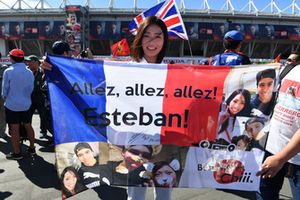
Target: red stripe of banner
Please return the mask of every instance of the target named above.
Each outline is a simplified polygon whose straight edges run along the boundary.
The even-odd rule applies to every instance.
[[[222,99],[224,83],[226,77],[230,71],[229,67],[186,66],[183,65],[169,65],[168,70],[165,88],[165,96],[163,102],[163,112],[167,117],[167,122],[172,121],[172,126],[168,125],[161,128],[161,144],[174,144],[185,146],[197,144],[202,140],[206,140],[213,141],[216,137],[216,133],[218,120],[218,116]],[[175,117],[171,119],[171,115],[178,113],[181,115],[181,124],[177,124]]]
[[[180,23],[180,20],[178,16],[175,17],[170,19],[169,19],[165,21],[164,21],[167,27],[169,27],[175,24]]]

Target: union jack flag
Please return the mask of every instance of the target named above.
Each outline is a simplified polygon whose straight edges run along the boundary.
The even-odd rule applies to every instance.
[[[141,13],[132,20],[129,24],[129,28],[130,32],[134,35],[136,35],[137,31],[137,30],[140,25],[145,19],[146,18],[150,16],[156,16],[161,19],[163,20],[166,25],[168,30],[168,34],[171,36],[177,36],[185,40],[188,40],[188,38],[184,24],[179,11],[174,0],[167,0],[163,2],[162,2],[147,10]]]

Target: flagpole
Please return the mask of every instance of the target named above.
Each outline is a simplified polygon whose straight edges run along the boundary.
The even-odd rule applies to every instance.
[[[192,48],[191,47],[190,40],[187,40],[188,44],[191,57],[192,59],[193,57]]]

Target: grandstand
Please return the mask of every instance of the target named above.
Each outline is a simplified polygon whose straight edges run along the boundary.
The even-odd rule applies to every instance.
[[[83,48],[90,47],[95,55],[110,56],[110,47],[113,43],[125,37],[131,42],[133,38],[128,31],[128,22],[139,13],[145,9],[138,7],[138,0],[132,0],[132,8],[118,8],[114,0],[110,0],[105,8],[98,8],[93,6],[89,0],[88,0],[81,6],[71,4],[66,0],[60,1],[59,5],[55,7],[51,6],[46,0],[41,0],[32,2],[21,0],[11,0],[9,5],[5,0],[0,0],[0,51],[2,55],[6,55],[10,49],[17,47],[24,49],[27,54],[35,54],[40,56],[44,55],[44,52],[49,51],[53,41],[60,39],[64,39],[66,33],[70,32],[75,34],[76,43]],[[232,29],[237,29],[243,32],[245,36],[245,40],[242,51],[252,58],[258,58],[271,59],[275,57],[280,53],[286,54],[299,49],[300,39],[300,23],[299,7],[296,0],[292,0],[289,6],[285,8],[279,8],[274,0],[270,0],[268,4],[263,9],[259,10],[253,0],[249,0],[242,8],[237,10],[233,0],[223,0],[224,6],[219,9],[212,9],[211,4],[211,0],[197,0],[197,5],[202,5],[201,8],[193,9],[185,8],[185,0],[181,0],[178,5],[189,36],[193,55],[195,57],[209,57],[215,54],[223,51],[222,42],[222,37],[225,32]],[[171,38],[167,56],[172,57],[181,57],[190,56],[190,52],[188,42],[175,38]],[[110,32],[113,29],[117,30],[115,35]]]

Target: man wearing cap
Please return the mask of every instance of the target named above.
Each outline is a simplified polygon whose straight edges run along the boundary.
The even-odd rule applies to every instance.
[[[20,49],[14,49],[9,52],[10,59],[13,64],[8,68],[4,71],[3,80],[2,96],[5,102],[4,104],[5,108],[6,121],[11,129],[11,139],[13,151],[5,156],[8,159],[18,160],[23,158],[20,147],[20,123],[23,123],[30,143],[30,147],[28,149],[28,153],[32,155],[36,155],[34,144],[34,131],[31,125],[30,109],[31,103],[31,94],[33,90],[34,84],[34,77],[32,73],[26,66],[23,62],[24,58],[24,51]]]
[[[30,108],[31,113],[31,117],[32,117],[36,109],[38,110],[40,118],[40,127],[42,136],[45,137],[47,136],[47,125],[48,125],[47,121],[49,117],[47,119],[46,114],[47,114],[45,105],[47,98],[47,90],[45,91],[44,83],[45,84],[44,74],[42,70],[39,66],[40,62],[37,56],[33,55],[29,55],[31,56],[25,57],[25,60],[30,70],[33,72],[34,76],[34,88],[32,94],[32,104]],[[51,133],[51,128],[50,131]]]
[[[71,56],[71,49],[68,43],[63,41],[56,41],[52,46],[52,50],[53,54],[59,55],[70,56]]]
[[[115,187],[108,186],[110,185],[112,171],[109,170],[106,165],[99,165],[98,159],[94,157],[93,150],[89,143],[83,142],[79,142],[74,148],[74,152],[78,158],[81,163],[81,166],[78,171],[80,177],[84,185],[88,188],[93,188],[98,194],[100,198],[104,200],[117,199],[123,200],[127,199],[126,189]]]
[[[276,73],[274,69],[265,69],[265,70],[258,72],[256,76],[257,93],[255,97],[252,99],[250,103],[253,108],[261,112],[256,112],[256,110],[253,110],[257,116],[261,117],[265,117],[269,116],[273,108],[273,104],[275,100],[275,94],[274,89],[276,77]]]
[[[242,46],[243,36],[241,32],[234,30],[227,32],[224,37],[223,44],[225,51],[223,54],[219,54],[213,57],[213,58],[210,63],[210,65],[218,66],[221,65],[231,66],[238,65],[244,65],[251,64],[250,60],[247,56],[240,52],[241,46]]]

